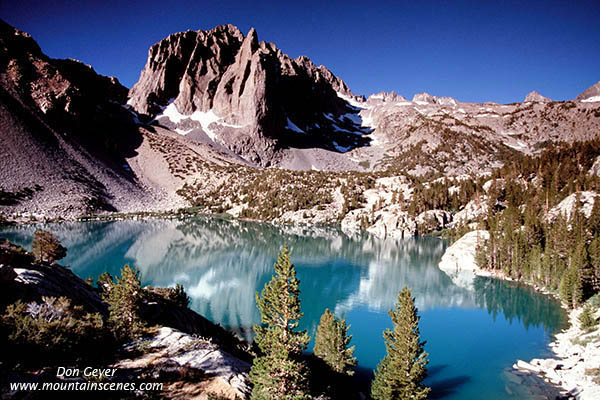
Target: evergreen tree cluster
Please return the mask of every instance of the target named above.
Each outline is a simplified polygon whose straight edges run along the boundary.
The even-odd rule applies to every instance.
[[[298,331],[301,314],[299,296],[299,285],[294,266],[290,261],[289,252],[286,245],[279,255],[275,266],[275,274],[260,294],[256,294],[257,306],[261,313],[262,325],[254,327],[260,353],[255,357],[250,373],[253,388],[251,399],[256,400],[287,399],[292,400],[309,399],[318,386],[312,382],[304,353],[310,338],[306,331]],[[417,310],[410,291],[406,287],[400,292],[397,306],[389,312],[394,328],[384,332],[387,354],[378,368],[373,383],[371,395],[375,400],[414,399],[425,399],[430,389],[421,384],[426,376],[427,353],[423,350],[424,342],[420,341]],[[353,355],[355,346],[350,346],[351,336],[347,334],[348,327],[345,320],[336,318],[327,308],[320,320],[315,340],[314,353],[329,369],[327,390],[318,392],[319,397],[347,399],[347,391],[342,387],[347,377],[353,375],[357,360]]]
[[[413,177],[414,190],[412,198],[407,210],[409,214],[415,216],[427,210],[439,209],[454,212],[458,211],[461,207],[465,205],[482,191],[480,182],[473,179],[465,179],[458,182],[450,179],[444,178],[437,179],[431,182],[424,183]]]
[[[502,271],[505,275],[518,280],[524,280],[557,291],[564,302],[570,307],[577,307],[586,299],[600,290],[600,201],[596,199],[588,219],[582,209],[581,191],[600,191],[600,181],[598,177],[588,172],[593,160],[600,152],[600,141],[564,145],[547,150],[538,157],[526,157],[497,171],[492,177],[494,184],[488,189],[488,218],[481,225],[490,232],[490,240],[479,246],[476,256],[477,264],[483,268]],[[575,206],[569,217],[562,215],[550,216],[549,211],[566,197],[575,193]],[[503,185],[495,184],[503,181]]]

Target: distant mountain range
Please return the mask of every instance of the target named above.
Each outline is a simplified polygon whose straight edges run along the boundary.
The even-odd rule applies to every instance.
[[[253,28],[245,36],[233,25],[222,25],[208,31],[190,31],[173,34],[152,46],[138,82],[128,91],[115,78],[98,75],[92,68],[74,60],[49,59],[31,37],[0,20],[0,121],[2,144],[0,151],[0,211],[7,215],[17,212],[67,218],[105,211],[167,210],[189,205],[189,198],[178,194],[187,185],[207,185],[212,189],[245,175],[231,175],[233,170],[254,171],[269,167],[297,170],[360,171],[402,170],[414,175],[436,174],[451,175],[485,172],[521,155],[539,153],[548,143],[582,141],[598,137],[600,130],[600,81],[572,100],[557,102],[532,91],[521,104],[465,103],[449,97],[416,94],[410,101],[390,91],[365,97],[354,95],[348,86],[324,66],[316,66],[305,56],[292,59],[271,43],[262,42]]]

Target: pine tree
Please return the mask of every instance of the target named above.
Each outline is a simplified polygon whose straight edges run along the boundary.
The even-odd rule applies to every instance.
[[[427,358],[428,354],[424,350],[425,342],[421,342],[418,325],[419,320],[418,311],[414,304],[411,291],[405,286],[399,294],[395,309],[388,311],[393,323],[393,331],[387,328],[383,334],[385,342],[387,353],[377,368],[371,390],[371,397],[376,400],[392,400],[409,399],[418,400],[425,399],[431,389],[423,386],[422,382],[427,375],[426,366],[428,362]]]
[[[592,273],[591,285],[593,292],[600,291],[600,236],[595,235],[589,245],[588,249]]]
[[[121,270],[121,277],[116,277],[116,283],[114,283],[106,294],[106,300],[109,304],[109,318],[108,320],[111,330],[117,339],[123,341],[139,337],[145,327],[140,315],[140,310],[142,299],[142,291],[139,271],[126,264]]]
[[[57,237],[50,232],[38,229],[34,233],[32,245],[32,251],[37,260],[53,263],[65,257],[67,253],[67,249],[63,247]]]
[[[269,400],[273,399],[292,400],[308,398],[308,374],[306,366],[302,359],[302,354],[311,338],[305,331],[297,331],[299,320],[303,315],[300,311],[299,290],[299,281],[296,277],[295,268],[290,261],[288,249],[284,246],[275,265],[275,274],[270,282],[266,284],[260,296],[256,294],[257,306],[261,313],[262,326],[255,326],[256,340],[262,354],[255,358],[250,373],[250,379],[254,386],[251,397],[254,400]]]
[[[333,371],[341,374],[352,375],[354,374],[352,367],[356,366],[356,359],[353,355],[355,346],[349,347],[352,336],[347,334],[347,328],[345,319],[337,319],[329,309],[326,309],[320,320],[315,339],[315,345],[313,351],[315,355],[323,360]]]
[[[559,295],[562,301],[570,308],[572,307],[575,302],[574,299],[574,295],[573,291],[576,286],[575,283],[577,276],[576,269],[570,268],[565,271],[560,280],[559,289]]]

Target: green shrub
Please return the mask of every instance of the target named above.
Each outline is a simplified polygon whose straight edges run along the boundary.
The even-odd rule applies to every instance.
[[[583,309],[583,310],[578,319],[579,319],[581,329],[587,329],[592,327],[596,325],[596,320],[595,320],[592,306],[588,305],[586,305]]]
[[[57,298],[44,296],[41,303],[32,302],[26,303],[19,301],[8,306],[5,313],[1,318],[2,332],[7,343],[3,350],[4,356],[11,361],[17,360],[27,363],[51,360],[58,362],[62,360],[79,358],[98,353],[109,340],[101,315],[97,313],[84,313],[81,306],[72,306],[70,299],[63,297]]]

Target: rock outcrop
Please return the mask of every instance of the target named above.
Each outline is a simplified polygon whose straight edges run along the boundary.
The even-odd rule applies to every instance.
[[[550,344],[550,348],[553,353],[554,358],[542,359],[534,359],[529,362],[519,360],[514,364],[512,374],[529,376],[534,375],[553,385],[561,388],[562,395],[570,398],[574,397],[580,400],[594,400],[600,398],[600,385],[594,377],[595,372],[600,362],[600,343],[598,339],[600,331],[598,325],[588,330],[581,329],[578,318],[583,309],[579,308],[571,311],[569,316],[570,327],[555,336],[555,340]],[[594,317],[597,321],[600,313],[596,312]]]
[[[594,176],[600,176],[600,156],[598,156],[594,161],[588,172],[588,175]]]
[[[357,112],[349,103],[361,99],[351,93],[346,84],[323,66],[315,66],[305,55],[292,60],[272,43],[259,42],[256,31],[252,28],[245,37],[234,25],[223,25],[208,31],[190,31],[174,34],[149,48],[148,60],[139,80],[130,91],[128,102],[134,110],[151,118],[156,118],[157,122],[194,138],[219,144],[257,165],[264,166],[272,165],[280,149],[291,147],[318,147],[336,151],[344,151],[368,143],[368,139],[362,136],[365,132],[352,116]]]
[[[557,205],[548,211],[547,217],[549,221],[554,221],[559,216],[565,217],[567,221],[571,219],[577,207],[582,212],[585,218],[590,218],[594,204],[599,194],[591,191],[579,191],[581,192],[576,192],[568,196]],[[578,200],[580,204],[577,204]]]
[[[473,289],[473,282],[476,276],[481,275],[487,276],[488,274],[477,266],[475,262],[475,256],[477,245],[484,242],[489,239],[489,232],[482,230],[470,231],[447,248],[439,264],[439,268],[449,276],[456,285],[469,289]]]
[[[454,215],[453,224],[456,225],[467,224],[476,221],[479,217],[487,215],[488,211],[487,196],[483,195],[477,198],[470,201],[459,211]]]
[[[446,228],[452,223],[453,217],[451,213],[447,211],[443,210],[438,210],[434,209],[425,211],[418,215],[415,220],[418,228],[418,233],[427,233],[435,231],[440,231]]]
[[[159,378],[163,375],[167,376],[187,375],[207,377],[203,379],[178,379],[165,383],[167,387],[163,388],[165,397],[170,399],[187,398],[194,393],[214,393],[231,398],[247,398],[251,390],[248,373],[250,369],[250,364],[233,356],[209,340],[190,335],[168,327],[161,327],[153,337],[145,338],[147,353],[137,358],[122,360],[111,367],[125,370],[146,369],[152,370],[152,377]]]
[[[0,240],[0,281],[3,290],[0,299],[0,309],[18,300],[25,302],[40,302],[43,296],[59,297],[64,296],[70,298],[73,304],[80,305],[91,312],[97,312],[107,315],[108,307],[91,287],[65,267],[35,261],[33,257],[22,248],[11,244],[5,240]]]
[[[414,236],[417,229],[417,224],[414,218],[409,215],[408,212],[402,210],[402,207],[396,205],[392,205],[374,213],[374,223],[366,229],[368,232],[379,238],[392,238],[397,239],[410,238]]]
[[[400,95],[395,93],[394,91],[388,92],[383,91],[378,93],[370,95],[367,99],[367,104],[375,104],[391,102],[396,102],[394,103],[403,102],[407,102],[407,99]]]
[[[425,93],[415,94],[413,97],[412,102],[417,103],[436,104],[437,100],[437,97],[424,92]]]
[[[552,101],[553,100],[548,97],[546,97],[534,90],[526,95],[524,102],[531,102],[548,103]]]

